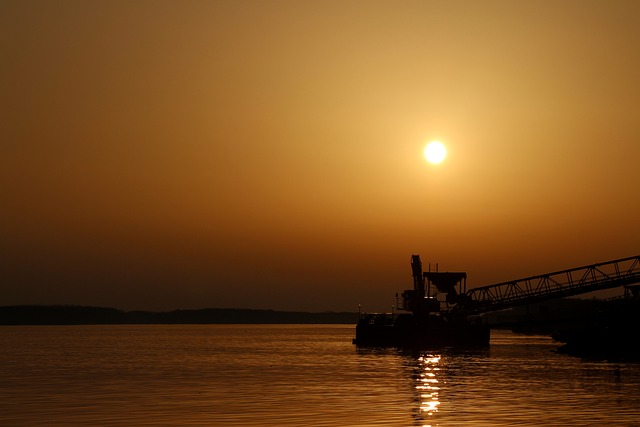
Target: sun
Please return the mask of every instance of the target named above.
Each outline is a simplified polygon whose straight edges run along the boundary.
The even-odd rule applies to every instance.
[[[427,161],[433,164],[437,164],[442,162],[446,156],[446,150],[445,145],[438,141],[432,141],[426,145],[424,151],[424,155]]]

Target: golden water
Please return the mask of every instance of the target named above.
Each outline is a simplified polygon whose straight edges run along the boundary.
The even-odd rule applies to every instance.
[[[122,326],[24,326],[0,327],[0,426],[394,426],[640,426],[640,364],[585,360],[553,352],[558,345],[545,337],[516,335],[509,332],[493,331],[491,349],[474,352],[438,352],[406,353],[395,350],[357,350],[351,343],[354,325],[130,325]]]

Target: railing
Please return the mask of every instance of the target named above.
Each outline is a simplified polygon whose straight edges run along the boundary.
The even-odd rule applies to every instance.
[[[466,292],[463,296],[462,303],[458,308],[466,314],[477,314],[550,299],[577,295],[636,283],[640,283],[640,255],[626,258],[525,278],[472,289]]]

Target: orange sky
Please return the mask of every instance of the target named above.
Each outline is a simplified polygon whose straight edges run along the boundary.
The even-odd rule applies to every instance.
[[[439,262],[440,270],[467,271],[471,287],[639,254],[640,112],[640,2],[632,1],[160,1],[0,1],[0,304],[82,304],[134,309],[237,307],[295,310],[389,310],[395,292],[411,287],[410,256],[418,252],[425,264]],[[421,150],[429,139],[443,140],[449,152],[444,164],[426,164]]]

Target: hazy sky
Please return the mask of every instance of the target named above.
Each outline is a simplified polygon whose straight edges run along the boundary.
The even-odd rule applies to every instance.
[[[0,0],[0,304],[80,304],[156,310],[211,307],[269,308],[287,310],[389,310],[395,293],[411,286],[410,255],[420,254],[425,265],[439,263],[440,271],[467,271],[469,288],[640,253],[640,1],[323,1]],[[439,138],[449,149],[445,163],[433,166],[421,156],[426,141]]]

